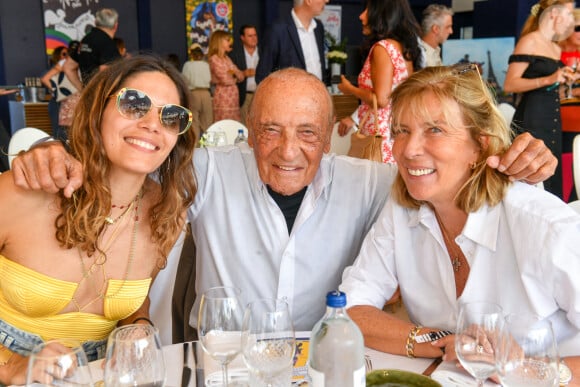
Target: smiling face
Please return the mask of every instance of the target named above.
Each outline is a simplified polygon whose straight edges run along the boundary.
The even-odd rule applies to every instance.
[[[162,126],[159,117],[159,108],[154,107],[143,117],[139,119],[131,119],[123,117],[117,110],[115,97],[110,97],[103,113],[101,131],[105,151],[111,163],[111,172],[120,171],[141,175],[151,173],[161,165],[176,144],[178,136]],[[154,105],[180,104],[179,94],[175,85],[168,76],[159,72],[142,72],[128,78],[122,86],[137,89],[147,94],[151,99]]]
[[[461,119],[462,115],[458,104],[454,101],[439,101],[432,92],[426,92],[418,102],[424,104],[425,117],[418,117],[410,114],[409,109],[405,109],[393,129],[394,135],[393,154],[397,162],[400,174],[410,195],[417,200],[430,202],[435,207],[452,203],[461,186],[467,181],[471,173],[471,165],[479,160],[480,146],[471,136]],[[447,110],[447,114],[443,113],[442,106]]]
[[[253,147],[261,180],[279,194],[290,195],[298,192],[312,182],[318,170],[323,154],[329,151],[332,120],[330,98],[323,84],[315,78],[301,70],[289,69],[282,74],[294,74],[295,76],[282,77],[278,76],[266,78],[259,86],[252,104],[249,122],[250,130],[249,145]]]

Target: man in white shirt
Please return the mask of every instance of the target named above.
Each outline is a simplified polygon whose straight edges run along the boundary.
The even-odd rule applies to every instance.
[[[239,100],[242,123],[246,124],[247,114],[256,89],[255,72],[259,62],[258,37],[256,27],[252,25],[243,25],[239,31],[242,44],[241,50],[236,45],[230,55],[231,59],[238,68],[243,71],[246,77],[244,81],[237,83],[239,94]]]
[[[423,51],[425,61],[424,63],[426,67],[437,66],[442,66],[441,51],[441,46],[453,32],[452,23],[453,10],[443,5],[437,4],[430,4],[423,12],[423,18],[421,24],[422,32],[422,36],[419,42]]]
[[[296,330],[310,330],[325,310],[325,293],[339,286],[343,269],[353,262],[365,237],[386,201],[396,170],[395,166],[342,156],[328,155],[334,116],[331,98],[324,84],[311,74],[293,68],[273,73],[258,86],[248,119],[249,131],[248,145],[195,149],[194,158],[198,191],[188,214],[196,247],[195,258],[183,255],[177,272],[187,282],[175,282],[175,290],[186,294],[176,295],[184,299],[172,301],[183,304],[181,315],[173,313],[174,322],[184,325],[174,341],[191,340],[195,330],[189,327],[190,310],[195,310],[202,292],[211,286],[232,285],[240,288],[245,301],[268,297],[285,298],[289,304]],[[13,163],[14,180],[21,188],[41,188],[52,193],[64,188],[64,195],[70,197],[75,189],[83,183],[80,164],[64,151],[63,147],[52,142],[16,157]],[[553,174],[557,161],[543,144],[526,133],[515,139],[510,151],[501,157],[501,169],[516,178],[527,178],[534,182]],[[499,156],[488,162],[494,167],[500,166]],[[191,276],[182,268],[182,264],[191,270]]]
[[[258,83],[270,73],[283,68],[292,67],[302,68],[315,75],[321,80],[326,81],[326,77],[324,53],[324,28],[321,22],[314,18],[321,14],[329,0],[294,0],[294,6],[290,14],[284,19],[273,24],[265,36],[265,41],[263,45],[259,64],[256,73],[256,82]]]

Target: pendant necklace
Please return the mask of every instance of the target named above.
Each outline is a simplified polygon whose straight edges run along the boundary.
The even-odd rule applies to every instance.
[[[460,253],[458,253],[454,247],[454,243],[449,236],[447,230],[439,218],[439,216],[435,212],[436,219],[439,226],[446,246],[447,246],[454,272],[457,273],[462,265],[462,263],[459,257]]]

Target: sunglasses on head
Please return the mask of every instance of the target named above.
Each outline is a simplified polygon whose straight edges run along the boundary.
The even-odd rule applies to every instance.
[[[145,116],[153,107],[160,108],[159,113],[159,119],[164,128],[173,133],[179,135],[184,133],[188,130],[192,123],[192,112],[188,109],[182,106],[173,104],[159,105],[154,105],[147,94],[139,90],[125,87],[120,90],[116,95],[116,105],[119,112],[124,118],[136,120]]]
[[[580,32],[580,25],[575,25],[574,30],[576,32]]]

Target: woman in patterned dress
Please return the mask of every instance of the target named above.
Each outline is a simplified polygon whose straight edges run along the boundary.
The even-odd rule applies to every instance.
[[[374,128],[374,119],[368,119],[360,130],[363,135],[374,135],[379,134],[383,136],[382,152],[384,163],[395,163],[391,150],[390,127],[390,93],[415,70],[420,69],[421,53],[418,42],[420,29],[413,15],[407,0],[367,0],[366,8],[359,17],[361,21],[363,34],[368,38],[368,53],[363,67],[358,77],[358,87],[354,86],[343,75],[338,88],[345,94],[351,94],[361,100],[361,104],[358,110],[359,122],[363,119],[372,108],[372,95],[375,94],[377,99],[379,129]]]
[[[211,80],[215,87],[213,98],[213,105],[214,121],[219,121],[225,119],[232,119],[237,121],[241,121],[237,83],[245,79],[244,73],[234,64],[227,54],[231,51],[232,35],[228,32],[220,30],[213,32],[210,38],[208,54],[208,62],[210,66],[211,76]]]

